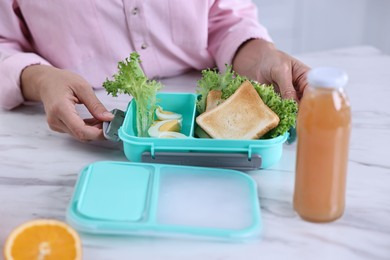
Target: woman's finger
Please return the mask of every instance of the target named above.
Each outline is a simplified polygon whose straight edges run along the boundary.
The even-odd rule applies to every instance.
[[[96,118],[102,121],[110,121],[114,118],[113,114],[108,111],[96,96],[91,87],[88,86],[84,87],[75,89],[75,93],[80,103],[83,103],[91,114]]]
[[[297,93],[299,99],[302,96],[304,91],[308,85],[307,81],[306,76],[310,68],[298,60],[294,59],[292,63],[292,81]]]
[[[272,69],[271,74],[272,79],[273,81],[277,86],[279,90],[282,97],[282,98],[287,99],[293,99],[297,101],[298,101],[298,99],[296,91],[292,83],[292,76],[291,67],[287,65],[282,65],[276,67]]]
[[[103,139],[103,134],[102,129],[89,125],[87,125],[84,121],[78,114],[75,109],[71,109],[73,110],[68,110],[60,115],[60,119],[69,130],[69,133],[75,137],[77,139],[83,142],[93,140]]]

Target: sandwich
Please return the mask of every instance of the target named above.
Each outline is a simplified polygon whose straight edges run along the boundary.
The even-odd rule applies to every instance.
[[[221,103],[221,91],[211,90],[208,95],[206,102],[206,111],[196,118],[197,123],[210,137],[220,139],[258,139],[279,124],[279,116],[267,106],[260,97],[252,84],[246,79],[232,95]]]
[[[298,107],[297,103],[291,99],[282,99],[279,93],[275,92],[273,84],[268,85],[249,79],[234,72],[228,64],[223,72],[213,69],[203,70],[201,79],[197,83],[196,93],[199,95],[196,105],[198,115],[196,121],[195,134],[201,138],[207,138],[209,135],[214,138],[239,138],[244,139],[251,138],[270,139],[285,135],[290,128],[295,126]]]

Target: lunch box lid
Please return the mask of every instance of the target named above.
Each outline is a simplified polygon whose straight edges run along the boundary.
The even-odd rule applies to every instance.
[[[82,170],[77,181],[72,198],[67,209],[67,221],[76,229],[82,232],[98,234],[120,235],[175,236],[186,236],[206,238],[218,238],[232,240],[240,240],[260,237],[262,224],[256,182],[248,175],[238,171],[225,169],[158,164],[106,161],[90,164]]]

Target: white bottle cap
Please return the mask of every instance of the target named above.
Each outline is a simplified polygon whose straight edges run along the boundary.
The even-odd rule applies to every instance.
[[[310,70],[307,76],[307,80],[309,85],[313,87],[321,87],[338,88],[342,88],[347,84],[348,80],[348,76],[346,72],[340,69],[333,67],[319,67]]]

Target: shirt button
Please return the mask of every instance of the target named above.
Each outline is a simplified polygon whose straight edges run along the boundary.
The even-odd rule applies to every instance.
[[[134,9],[133,7],[132,13],[133,15],[137,15],[139,12],[139,10],[136,6]]]
[[[147,49],[148,45],[145,43],[144,42],[141,46],[141,49]]]

